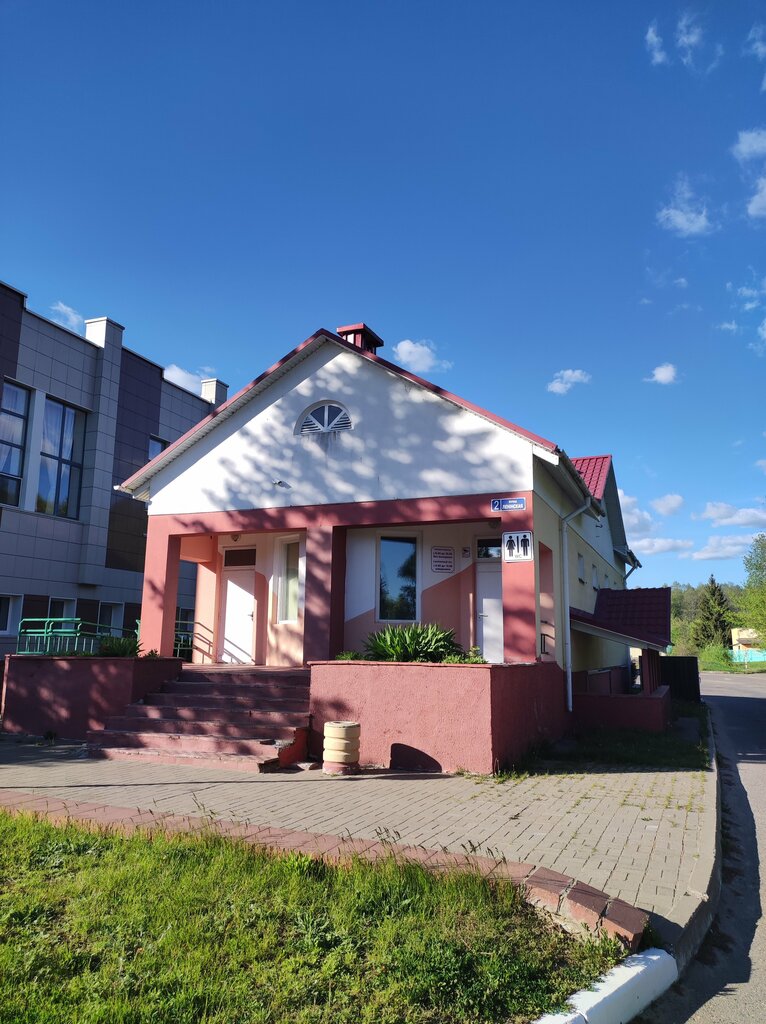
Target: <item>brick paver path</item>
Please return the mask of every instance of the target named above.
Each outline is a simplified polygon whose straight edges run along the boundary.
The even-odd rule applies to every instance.
[[[715,829],[715,820],[704,809],[704,792],[712,777],[696,771],[606,771],[555,773],[501,783],[464,777],[375,772],[335,779],[314,771],[258,775],[181,766],[87,760],[76,746],[39,747],[6,737],[0,740],[0,791],[28,791],[56,803],[62,799],[161,814],[204,816],[247,824],[398,843],[531,862],[571,876],[634,905],[666,917],[686,889],[698,855],[702,832]]]

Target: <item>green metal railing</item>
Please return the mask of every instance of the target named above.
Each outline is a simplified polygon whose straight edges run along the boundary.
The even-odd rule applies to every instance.
[[[17,654],[39,654],[49,655],[67,653],[97,653],[103,639],[109,636],[120,636],[133,637],[137,636],[137,630],[111,626],[98,623],[91,623],[75,617],[61,618],[30,618],[22,619],[19,625],[16,650]]]
[[[76,617],[57,618],[27,618],[20,621],[17,638],[16,653],[25,655],[98,654],[103,640],[107,637],[140,637],[140,623],[133,629],[88,622]],[[175,625],[174,656],[191,662],[194,646],[207,650],[211,643],[202,639],[206,628],[200,623],[178,620]]]

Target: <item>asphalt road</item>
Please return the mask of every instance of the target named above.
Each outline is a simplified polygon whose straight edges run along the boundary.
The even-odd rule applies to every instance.
[[[766,891],[766,883],[759,864],[759,849],[766,849],[766,675],[736,676],[723,673],[703,673],[702,695],[712,708],[721,772],[723,804],[723,883],[718,915],[697,957],[679,983],[637,1020],[644,1024],[730,1024],[766,1022],[766,927],[761,920]]]

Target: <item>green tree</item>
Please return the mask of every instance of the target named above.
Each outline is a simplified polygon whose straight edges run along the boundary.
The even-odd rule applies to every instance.
[[[690,638],[698,649],[714,645],[729,649],[731,645],[731,626],[732,614],[729,602],[722,588],[711,575],[701,594],[697,608],[697,614],[690,627]]]
[[[762,645],[766,640],[766,534],[759,534],[754,539],[750,549],[744,557],[744,565],[746,572],[746,582],[742,600],[743,620],[745,625],[759,633]]]

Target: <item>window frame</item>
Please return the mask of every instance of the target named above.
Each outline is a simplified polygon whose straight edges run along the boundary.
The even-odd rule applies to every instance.
[[[18,482],[18,495],[15,502],[11,502],[0,500],[1,505],[17,508],[21,506],[24,475],[27,459],[27,447],[31,401],[31,393],[29,389],[7,378],[0,381],[0,414],[21,420],[22,425],[21,440],[19,444],[9,440],[0,439],[0,445],[19,451],[20,462],[19,473],[8,473],[0,471],[0,478]],[[4,402],[6,386],[25,394],[25,409],[23,414],[5,407]]]
[[[302,555],[300,534],[279,537],[276,555],[276,624],[294,624],[300,620],[302,603],[301,599],[302,591]],[[289,593],[287,571],[287,548],[297,544],[297,562],[295,606],[295,617],[286,617],[286,605]]]
[[[324,399],[307,407],[298,418],[295,429],[295,434],[302,437],[313,436],[350,430],[354,430],[354,423],[347,408],[342,402],[332,399]],[[319,410],[330,406],[337,407],[341,411],[330,426],[320,424],[315,418],[316,428],[305,429],[306,421]],[[339,426],[332,425],[344,417],[346,422]]]
[[[421,602],[423,571],[422,564],[423,552],[422,532],[409,530],[405,533],[398,534],[389,530],[376,531],[375,540],[375,622],[384,625],[408,624],[419,622],[421,617]],[[380,594],[381,588],[381,557],[382,543],[385,539],[397,541],[411,540],[415,542],[415,567],[416,571],[415,586],[415,614],[413,618],[383,618],[381,614]]]
[[[63,409],[58,441],[58,454],[47,452],[41,448],[35,511],[41,514],[72,521],[79,519],[84,457],[85,437],[87,426],[87,413],[80,408],[46,394],[43,411],[43,420],[49,405],[59,406]],[[45,460],[55,463],[55,483],[52,512],[41,506],[41,481]],[[74,414],[72,436],[73,434],[72,457],[64,457],[65,419],[67,410]],[[69,485],[66,498],[66,511],[62,512],[61,484],[64,468],[68,471]],[[81,450],[76,454],[74,441],[78,433],[78,416],[82,427],[80,434]],[[77,487],[72,489],[73,469],[77,471]],[[79,459],[74,457],[79,453]]]
[[[0,627],[0,637],[16,636],[21,619],[22,603],[22,595],[14,594],[0,594],[0,602],[7,601],[7,610],[6,614],[5,625]]]

